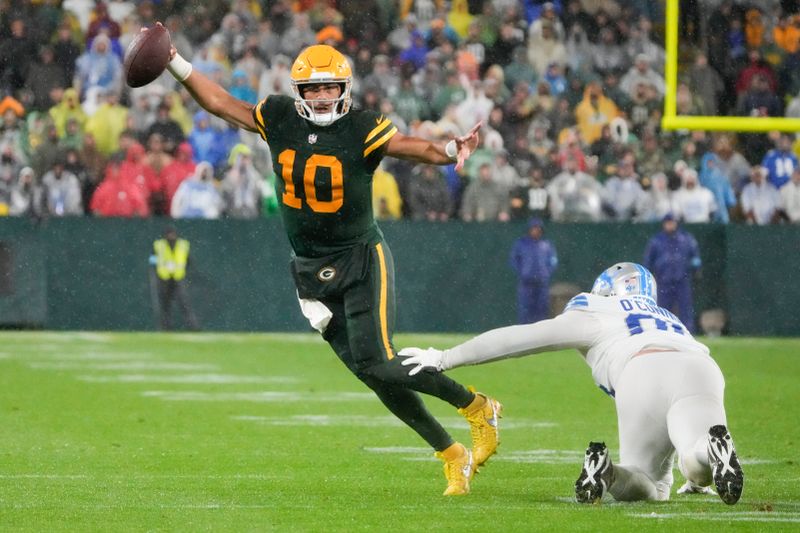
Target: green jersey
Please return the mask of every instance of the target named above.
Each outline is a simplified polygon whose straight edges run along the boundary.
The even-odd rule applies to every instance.
[[[291,246],[299,257],[318,257],[328,255],[359,243],[377,243],[382,237],[372,212],[372,176],[383,156],[388,140],[397,133],[397,129],[389,119],[374,111],[352,110],[329,126],[320,127],[304,119],[297,113],[293,97],[272,95],[259,102],[254,109],[254,117],[262,138],[269,144],[276,176],[276,190],[284,223]]]

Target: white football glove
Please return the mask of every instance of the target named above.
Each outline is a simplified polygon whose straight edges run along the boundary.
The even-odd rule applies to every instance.
[[[409,372],[409,376],[413,376],[425,369],[431,369],[437,372],[443,372],[443,352],[433,348],[429,348],[425,350],[419,348],[412,347],[399,350],[398,355],[404,358],[401,364],[404,366],[416,365]]]

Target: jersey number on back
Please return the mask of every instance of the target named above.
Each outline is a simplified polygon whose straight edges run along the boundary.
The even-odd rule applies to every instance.
[[[303,179],[304,195],[309,206],[315,213],[335,213],[343,206],[343,174],[341,162],[334,156],[327,155],[313,154],[304,163]],[[279,154],[278,161],[282,168],[282,178],[285,185],[285,189],[282,198],[283,203],[291,208],[302,209],[302,199],[295,195],[295,183],[292,179],[296,155],[296,151],[292,149],[286,149]],[[317,171],[320,167],[329,169],[331,180],[331,191],[330,200],[318,200],[315,179]]]
[[[684,334],[684,328],[679,324],[671,323],[653,315],[647,314],[636,314],[632,313],[627,315],[626,320],[626,324],[629,330],[631,336],[643,333],[645,329],[643,322],[652,320],[657,330],[667,331],[671,327],[674,332],[680,334]]]

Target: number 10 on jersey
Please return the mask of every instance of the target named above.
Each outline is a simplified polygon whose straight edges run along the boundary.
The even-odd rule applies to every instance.
[[[304,162],[303,179],[302,183],[305,200],[311,210],[317,213],[335,213],[343,206],[343,172],[341,162],[334,156],[329,155],[313,154]],[[281,166],[281,176],[284,182],[284,191],[282,197],[283,204],[295,209],[302,209],[303,199],[297,196],[293,176],[293,172],[296,159],[296,151],[292,149],[286,149],[279,154],[278,161]],[[318,168],[325,168],[329,169],[331,180],[331,189],[330,200],[318,200],[315,180]]]

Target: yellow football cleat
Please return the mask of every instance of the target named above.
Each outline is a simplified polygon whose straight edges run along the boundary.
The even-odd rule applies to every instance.
[[[500,442],[499,435],[499,418],[501,417],[502,405],[496,400],[476,391],[470,386],[469,391],[475,392],[475,398],[471,404],[457,411],[466,418],[470,426],[472,441],[472,446],[476,468],[483,465],[495,452]]]
[[[475,469],[472,452],[460,443],[454,443],[446,449],[440,452],[436,452],[435,456],[444,461],[444,474],[449,484],[443,494],[446,496],[457,495],[465,495],[469,493],[470,489],[470,481],[474,475]]]

